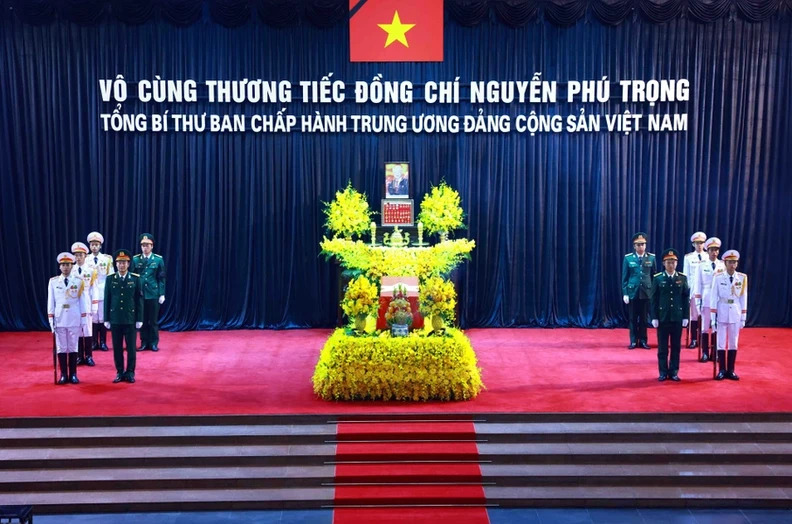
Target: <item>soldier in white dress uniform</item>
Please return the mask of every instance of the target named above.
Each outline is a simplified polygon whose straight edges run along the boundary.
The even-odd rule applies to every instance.
[[[104,242],[103,236],[97,232],[91,232],[87,238],[91,252],[86,259],[88,266],[96,271],[95,294],[98,299],[97,310],[97,315],[92,318],[93,328],[92,326],[93,337],[92,350],[100,349],[103,351],[108,351],[108,347],[106,343],[106,337],[107,331],[104,325],[104,309],[103,305],[104,299],[105,282],[107,277],[115,272],[113,265],[113,259],[111,255],[100,253]]]
[[[92,341],[92,319],[96,317],[98,305],[98,299],[96,295],[96,271],[85,263],[89,249],[83,242],[75,242],[71,247],[72,254],[74,255],[76,262],[72,270],[74,276],[81,278],[85,284],[85,289],[89,296],[91,307],[89,314],[90,317],[83,330],[79,339],[78,346],[78,354],[77,365],[85,364],[89,366],[94,366],[95,362],[93,358]]]
[[[701,336],[701,352],[700,361],[705,362],[715,358],[715,350],[717,337],[711,326],[710,291],[713,277],[719,272],[725,271],[724,263],[718,257],[721,245],[720,239],[716,237],[711,237],[703,244],[707,254],[707,259],[698,266],[694,289],[694,296],[697,310],[700,316]]]
[[[711,322],[712,327],[717,329],[717,354],[719,370],[716,380],[722,380],[726,378],[733,380],[740,380],[734,371],[738,346],[739,332],[745,326],[747,315],[747,308],[748,288],[747,275],[736,271],[740,255],[736,250],[727,250],[722,257],[725,265],[725,271],[716,274],[712,281],[710,296],[710,307],[715,316]]]
[[[693,234],[690,239],[694,249],[695,250],[685,255],[683,265],[683,273],[688,276],[688,283],[691,290],[695,289],[695,281],[699,265],[706,260],[707,256],[702,247],[707,238],[704,232],[699,231]],[[694,293],[691,292],[690,309],[690,321],[688,330],[689,340],[688,348],[697,348],[699,339],[699,332],[701,325],[699,319],[699,312],[696,307]]]
[[[58,255],[57,260],[61,271],[60,275],[50,279],[48,289],[48,318],[51,329],[55,336],[56,349],[61,375],[58,384],[79,383],[76,372],[77,366],[77,351],[78,339],[87,322],[90,309],[90,303],[83,279],[73,275],[72,270],[75,259],[71,253],[65,252]]]

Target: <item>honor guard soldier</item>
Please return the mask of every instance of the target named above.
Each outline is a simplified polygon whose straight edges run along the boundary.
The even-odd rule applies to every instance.
[[[93,340],[92,349],[100,349],[103,351],[108,351],[108,347],[106,343],[106,330],[104,326],[104,306],[105,282],[107,277],[114,273],[113,262],[113,258],[109,255],[100,252],[104,243],[104,237],[98,232],[91,232],[87,237],[90,253],[86,258],[86,264],[96,272],[96,295],[98,298],[97,316],[92,319],[93,325],[92,329],[93,335]]]
[[[165,267],[164,260],[160,255],[152,253],[154,240],[152,235],[148,233],[140,234],[139,239],[142,253],[134,256],[131,268],[132,272],[140,275],[142,284],[144,305],[143,326],[140,333],[141,343],[140,351],[148,349],[158,352],[159,332],[158,318],[160,305],[165,302]]]
[[[117,383],[123,381],[135,383],[136,351],[136,330],[142,326],[143,312],[143,306],[141,280],[139,276],[128,271],[131,259],[131,252],[122,249],[115,252],[114,256],[118,271],[108,277],[105,288],[104,313],[104,326],[111,330],[114,359],[117,374],[113,382]],[[124,341],[126,341],[127,361],[126,369],[124,365]]]
[[[623,300],[628,307],[630,342],[628,349],[633,349],[638,345],[645,349],[649,349],[647,331],[649,302],[652,285],[652,276],[656,269],[656,262],[654,254],[646,252],[647,237],[645,233],[640,232],[631,237],[635,251],[624,256],[622,268],[622,284]]]
[[[659,381],[664,381],[668,378],[674,381],[681,380],[678,376],[682,329],[688,325],[690,312],[689,304],[690,300],[690,290],[687,278],[684,274],[676,271],[679,255],[675,249],[666,249],[661,255],[665,270],[655,275],[653,280],[651,300],[652,304],[652,325],[657,329],[658,341],[658,349]],[[669,356],[669,341],[670,343],[670,359]]]
[[[78,340],[83,328],[87,324],[90,307],[90,303],[83,279],[72,275],[72,269],[75,259],[72,254],[65,252],[59,254],[57,258],[61,274],[50,279],[48,289],[48,318],[50,327],[55,337],[56,352],[61,375],[56,384],[79,383],[77,376],[77,350]]]
[[[73,275],[82,279],[85,285],[85,291],[88,295],[90,300],[90,307],[89,320],[85,325],[81,333],[78,343],[78,350],[77,365],[84,364],[94,367],[95,363],[92,354],[92,338],[93,328],[92,319],[97,318],[98,300],[96,289],[96,272],[86,264],[86,256],[89,251],[88,247],[82,242],[76,242],[71,247],[76,263],[72,270]]]
[[[740,380],[734,371],[738,346],[739,332],[746,324],[748,289],[747,275],[736,271],[740,255],[736,250],[729,250],[724,253],[722,259],[725,265],[725,271],[719,272],[713,277],[710,294],[710,307],[715,316],[711,321],[711,326],[717,330],[717,354],[719,370],[715,380],[722,380],[726,378],[733,380]]]
[[[703,250],[703,245],[707,238],[704,232],[699,231],[693,234],[690,239],[694,250],[685,255],[683,265],[683,272],[688,278],[688,283],[691,290],[695,289],[695,282],[699,265],[703,263],[707,258],[707,254]],[[699,321],[699,312],[696,306],[695,301],[694,293],[691,293],[690,308],[690,320],[688,333],[689,337],[689,341],[688,348],[696,348],[698,344],[699,331],[702,326]]]
[[[710,358],[715,358],[716,336],[711,327],[710,292],[713,278],[716,274],[725,270],[724,263],[718,257],[721,245],[720,238],[712,237],[705,242],[704,247],[707,253],[707,258],[703,263],[698,265],[698,273],[694,283],[694,297],[697,309],[700,315],[701,339],[701,362],[707,362]],[[709,352],[712,347],[712,353]]]

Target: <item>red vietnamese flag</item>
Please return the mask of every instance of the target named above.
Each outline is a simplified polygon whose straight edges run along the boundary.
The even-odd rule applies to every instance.
[[[350,0],[350,62],[443,62],[443,0]]]

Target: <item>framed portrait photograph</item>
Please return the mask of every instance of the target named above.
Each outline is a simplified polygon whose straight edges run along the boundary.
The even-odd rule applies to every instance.
[[[385,198],[390,199],[405,199],[409,198],[410,193],[409,191],[410,177],[409,162],[385,162]]]

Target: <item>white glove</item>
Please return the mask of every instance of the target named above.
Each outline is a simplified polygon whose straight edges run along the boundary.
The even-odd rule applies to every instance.
[[[653,319],[651,323],[654,328],[658,328],[659,326],[659,320],[655,319]]]
[[[687,319],[683,319],[682,322],[682,327],[685,328],[688,326],[689,322],[689,320]]]
[[[52,333],[54,333],[55,329],[54,320],[55,319],[51,317],[47,320],[49,320],[49,325]]]
[[[165,296],[163,295],[159,297],[158,301],[160,305],[164,303],[165,299]]]
[[[110,322],[104,322],[104,325],[108,330],[111,329],[111,326]]]
[[[711,329],[716,329],[717,327],[717,322],[716,318],[712,318],[710,323]]]
[[[628,296],[626,295],[624,295],[623,298],[623,300],[625,304],[629,304],[630,300]]]
[[[136,329],[141,329],[143,323],[141,322],[136,322],[135,325]]]
[[[743,320],[741,322],[741,328],[745,328],[746,324],[746,322],[747,321]]]

